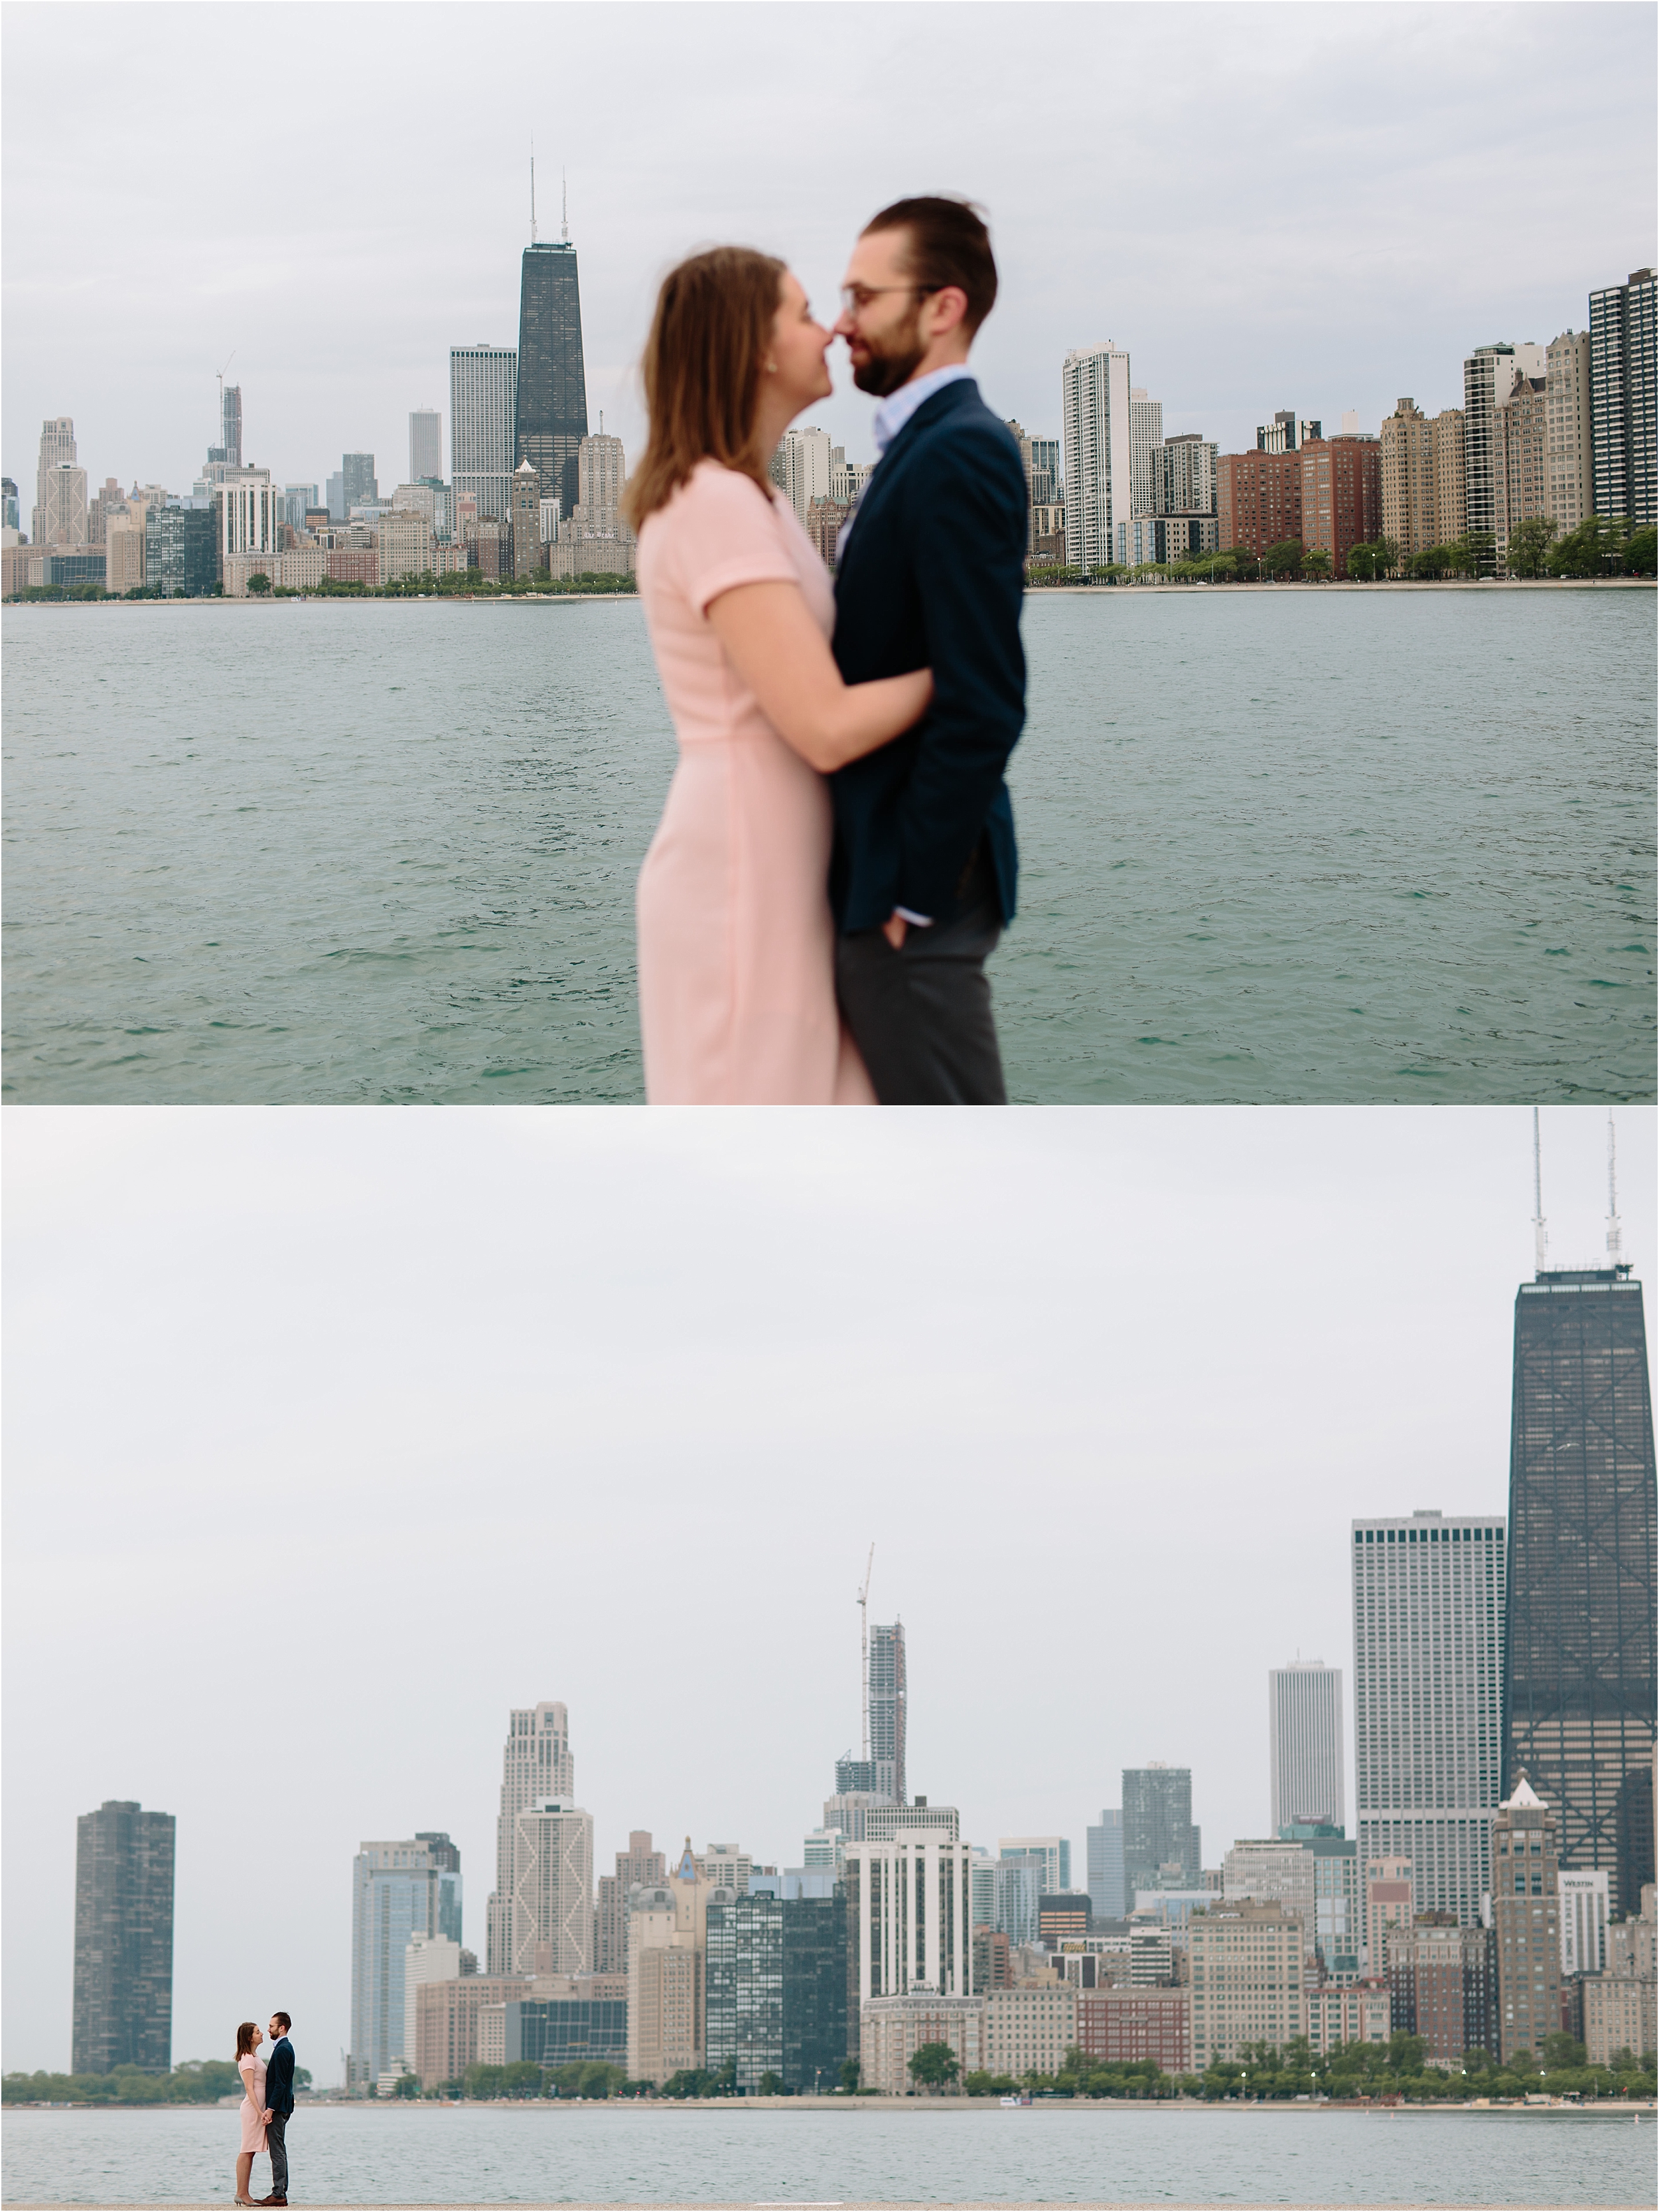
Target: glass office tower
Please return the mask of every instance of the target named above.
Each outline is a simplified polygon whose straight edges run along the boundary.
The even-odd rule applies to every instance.
[[[523,252],[520,337],[518,352],[514,467],[528,459],[538,473],[540,497],[561,499],[561,516],[568,519],[579,499],[578,457],[580,446],[588,429],[576,250],[567,241],[532,244]]]
[[[1519,1288],[1516,1302],[1503,1736],[1503,1796],[1510,1797],[1522,1776],[1555,1814],[1562,1867],[1607,1871],[1614,1914],[1639,1910],[1641,1885],[1654,1881],[1653,1793],[1656,1717],[1654,1557],[1656,1535],[1655,1449],[1642,1289],[1618,1263],[1603,1269],[1542,1271]]]
[[[136,1801],[109,1801],[77,1820],[71,2066],[76,2074],[106,2075],[120,2065],[165,2075],[171,2068],[174,1879],[176,1824],[172,1814],[143,1810]]]

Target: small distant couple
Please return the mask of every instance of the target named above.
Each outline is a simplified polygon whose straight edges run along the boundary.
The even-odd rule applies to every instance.
[[[285,2127],[294,2111],[295,2053],[289,2037],[291,2021],[285,2012],[277,2011],[270,2019],[271,2049],[268,2060],[258,2056],[264,2033],[252,2021],[243,2022],[237,2030],[236,2063],[244,2082],[244,2096],[239,2109],[241,2130],[240,2147],[235,2166],[235,2204],[240,2205],[287,2206],[289,2169],[285,2142]],[[271,2166],[271,2191],[256,2201],[249,2194],[254,2158],[268,2152]]]
[[[802,284],[780,260],[742,246],[696,253],[663,281],[644,357],[648,445],[629,487],[642,603],[679,750],[678,769],[637,888],[639,983],[647,1091],[652,1103],[1003,1104],[1006,1094],[984,963],[1015,912],[1016,843],[1004,769],[1024,726],[1025,672],[1019,631],[1028,496],[1018,444],[981,398],[967,356],[998,289],[988,232],[972,206],[950,198],[900,200],[872,218],[852,250],[833,330],[815,320]],[[880,400],[872,427],[879,459],[842,530],[835,583],[768,469],[788,423],[832,391],[826,356],[836,336],[847,341],[855,385]]]

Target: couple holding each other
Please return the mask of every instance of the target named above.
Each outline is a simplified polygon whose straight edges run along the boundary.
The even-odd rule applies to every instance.
[[[235,2164],[235,2204],[286,2207],[289,2171],[285,2144],[285,2125],[294,2109],[295,2055],[289,2037],[290,2016],[279,2010],[269,2021],[273,2046],[268,2061],[258,2056],[264,2035],[256,2023],[248,2021],[238,2027],[235,2060],[243,2081],[245,2094],[238,2112],[241,2125],[240,2149]],[[254,2157],[268,2151],[271,2160],[271,2192],[255,2201],[248,2195]]]
[[[640,1000],[647,1095],[653,1103],[1004,1103],[1006,1098],[984,963],[1014,912],[1016,848],[1004,768],[1024,726],[1025,670],[1019,632],[1028,495],[1017,443],[982,402],[966,357],[998,289],[988,232],[973,208],[950,198],[912,198],[876,215],[854,246],[833,331],[814,320],[802,286],[781,262],[746,247],[718,247],[683,262],[662,283],[644,361],[648,445],[629,487],[641,599],[679,749],[678,767],[637,890]],[[790,421],[833,389],[825,356],[835,335],[846,338],[857,386],[877,396],[877,466],[844,526],[834,586],[790,505],[768,481],[768,462]]]

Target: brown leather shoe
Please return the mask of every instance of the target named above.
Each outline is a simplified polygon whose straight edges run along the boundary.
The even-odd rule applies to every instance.
[[[258,2205],[263,2207],[285,2207],[289,2204],[286,2196],[273,2193],[262,2199],[252,2201]]]

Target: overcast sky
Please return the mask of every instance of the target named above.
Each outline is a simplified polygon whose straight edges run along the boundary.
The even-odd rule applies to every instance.
[[[856,1589],[873,1539],[872,1618],[907,1623],[911,1790],[960,1806],[969,1838],[1062,1832],[1078,1854],[1127,1763],[1189,1763],[1206,1863],[1267,1823],[1266,1671],[1301,1652],[1349,1667],[1348,1521],[1357,1513],[1505,1509],[1513,1292],[1532,1266],[1530,1117],[1523,1109],[1042,1110],[972,1117],[451,1110],[13,1111],[7,1116],[4,2066],[68,2064],[76,1815],[116,1796],[179,1817],[174,2057],[227,2055],[236,2021],[292,2010],[302,2061],[331,2080],[348,2037],[350,1863],[360,1840],[447,1827],[462,1848],[467,1939],[482,1951],[507,1711],[560,1698],[603,1869],[635,1826],[793,1864],[859,1728]],[[1548,1109],[1542,1126],[1552,1257],[1565,1264],[1602,1250],[1606,1121],[1594,1109]],[[1619,1118],[1626,1254],[1651,1275],[1656,1116],[1628,1109]]]
[[[374,451],[383,491],[406,476],[408,411],[440,404],[449,470],[447,349],[481,339],[514,344],[532,137],[538,146],[542,235],[555,235],[562,164],[580,264],[590,412],[637,448],[642,419],[634,367],[662,270],[696,244],[744,240],[787,256],[829,319],[849,240],[868,213],[900,193],[942,189],[977,197],[992,216],[1004,289],[976,356],[988,399],[1036,431],[1058,435],[1060,366],[1067,348],[1110,339],[1130,349],[1134,381],[1164,401],[1166,433],[1196,429],[1237,451],[1276,407],[1375,428],[1403,392],[1431,410],[1462,402],[1461,361],[1474,344],[1585,327],[1588,293],[1655,258],[1655,10],[1648,5],[1158,6],[885,4],[878,5],[7,6],[3,115],[3,470],[19,483],[27,531],[42,418],[70,413],[94,487],[111,474],[187,489],[216,437],[217,369],[243,389],[246,453],[286,481],[322,483],[346,449]],[[837,348],[838,398],[814,412],[855,457],[870,458],[869,401],[853,392]]]

